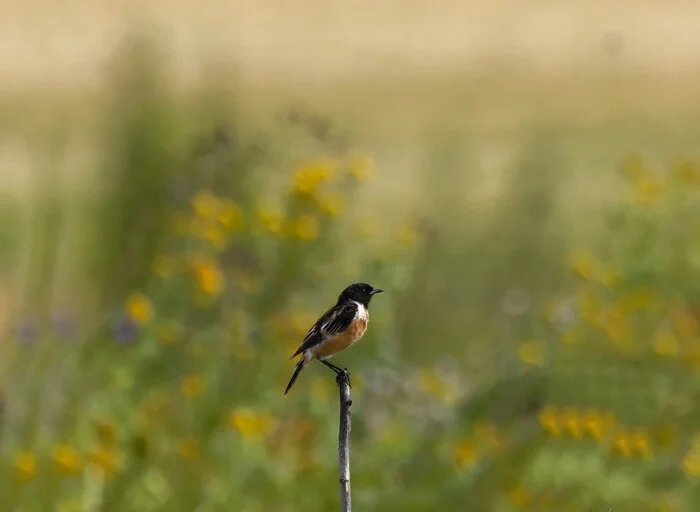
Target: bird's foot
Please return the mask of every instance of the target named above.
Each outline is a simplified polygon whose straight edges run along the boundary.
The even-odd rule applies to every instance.
[[[347,383],[348,387],[351,388],[353,387],[351,385],[350,374],[346,367],[338,372],[336,378],[336,382],[339,387],[343,385],[345,383]]]

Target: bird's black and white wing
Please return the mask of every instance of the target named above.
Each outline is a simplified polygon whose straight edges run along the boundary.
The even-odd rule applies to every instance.
[[[352,324],[358,313],[359,305],[354,301],[335,306],[326,312],[314,325],[308,332],[300,346],[291,358],[293,358],[307,350],[344,331]]]

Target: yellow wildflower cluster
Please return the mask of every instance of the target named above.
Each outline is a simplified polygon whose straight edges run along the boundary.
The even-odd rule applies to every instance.
[[[688,475],[695,477],[700,477],[700,433],[697,433],[691,438],[690,447],[683,460],[683,468]]]
[[[312,164],[303,166],[296,171],[294,177],[293,192],[299,195],[305,195],[312,196],[318,193],[321,186],[332,181],[335,175],[336,168],[336,164],[329,160],[321,160]]]
[[[422,369],[419,376],[419,387],[422,391],[439,399],[444,404],[448,406],[453,406],[457,404],[462,392],[461,386],[456,382],[452,382],[437,373],[431,369]]]
[[[202,395],[204,391],[204,383],[202,378],[198,375],[191,374],[184,377],[181,382],[180,389],[183,396],[189,399],[192,399]]]
[[[606,443],[612,451],[626,458],[630,458],[636,456],[647,457],[651,455],[652,440],[649,431],[642,427],[629,428],[619,424],[613,413],[594,409],[582,410],[574,408],[559,408],[552,406],[545,406],[538,412],[538,420],[542,428],[550,435],[554,437],[567,437],[575,440],[592,439],[600,443]],[[663,432],[658,438],[659,445],[667,444],[668,440],[663,441]]]
[[[570,266],[575,273],[582,279],[587,280],[596,281],[606,286],[613,286],[619,283],[620,279],[620,272],[618,268],[613,265],[606,264],[600,260],[591,251],[576,251],[570,257]]]
[[[54,450],[53,459],[57,470],[63,474],[72,474],[81,472],[83,467],[83,462],[82,457],[72,445],[65,443],[60,445]]]
[[[257,213],[258,219],[266,231],[278,237],[281,237],[285,235],[285,218],[279,211],[269,208],[260,208]]]
[[[32,453],[28,451],[24,451],[16,454],[14,461],[14,465],[17,471],[19,478],[23,481],[31,481],[36,477],[37,469],[37,465],[36,456]]]
[[[654,172],[650,165],[645,162],[641,156],[635,156],[622,163],[621,169],[623,174],[631,185],[633,202],[641,204],[652,205],[660,203],[666,189],[671,189],[673,185],[688,186],[700,186],[700,163],[692,159],[685,159],[674,162],[669,166],[670,170],[669,177],[665,179]]]
[[[518,349],[518,356],[520,360],[526,364],[534,366],[540,366],[544,363],[545,353],[544,347],[542,343],[538,341],[529,341],[529,342],[522,343]]]
[[[200,291],[210,296],[218,296],[223,290],[225,280],[222,272],[216,260],[206,256],[198,256],[191,259],[190,263],[193,271]]]
[[[355,153],[350,160],[349,173],[358,183],[366,183],[372,180],[374,176],[374,161],[368,156]]]
[[[201,238],[208,241],[214,249],[223,250],[229,245],[230,233],[241,231],[245,224],[243,210],[231,199],[218,197],[209,190],[201,190],[195,194],[192,200],[192,209],[195,217],[188,217],[181,214],[175,219],[175,231],[181,234]]]
[[[454,451],[454,460],[453,464],[455,469],[460,469],[470,465],[476,461],[479,455],[479,447],[475,440],[471,438],[464,438],[457,442]]]
[[[297,238],[301,240],[313,240],[319,237],[319,224],[318,220],[314,215],[306,214],[299,217],[294,224],[294,233]]]
[[[574,439],[582,439],[587,435],[598,441],[602,441],[612,430],[617,424],[615,416],[610,412],[599,411],[594,409],[586,410],[581,410],[574,408],[559,408],[552,406],[545,406],[538,412],[538,420],[543,429],[552,436],[557,437],[568,436]]]
[[[474,426],[471,432],[467,435],[459,439],[453,446],[453,469],[458,470],[469,467],[479,459],[479,457],[494,454],[502,453],[506,445],[505,438],[494,424],[486,421],[479,421]]]
[[[245,407],[239,407],[230,413],[229,418],[229,427],[238,431],[244,438],[253,440],[262,438],[273,428],[276,422],[274,417],[268,412],[256,409]]]
[[[90,463],[104,474],[108,476],[116,472],[119,467],[119,463],[117,455],[113,449],[109,447],[99,445],[90,451]]]
[[[682,183],[696,185],[700,185],[700,161],[689,159],[683,159],[672,164],[671,166],[674,176]]]
[[[231,231],[238,231],[243,228],[244,224],[243,213],[239,206],[230,199],[218,197],[208,190],[203,190],[196,193],[192,201],[193,212],[201,219],[212,221],[218,221],[222,226]]]
[[[126,306],[127,314],[135,324],[142,326],[148,324],[151,320],[153,316],[153,307],[152,303],[148,297],[139,293],[134,293],[127,299]]]
[[[628,429],[621,427],[614,433],[612,449],[617,453],[626,458],[630,458],[636,455],[647,458],[651,455],[651,451],[649,435],[645,429],[640,428]]]

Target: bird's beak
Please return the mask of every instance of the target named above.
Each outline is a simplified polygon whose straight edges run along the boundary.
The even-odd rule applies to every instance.
[[[384,290],[379,288],[373,288],[373,289],[370,293],[370,295],[373,295],[384,292]]]

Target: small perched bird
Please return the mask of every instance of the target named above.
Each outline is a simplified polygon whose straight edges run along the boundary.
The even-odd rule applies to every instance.
[[[355,283],[344,289],[340,295],[336,304],[318,319],[318,320],[308,332],[302,343],[290,359],[294,358],[300,354],[302,355],[295,368],[294,373],[285,391],[285,395],[289,392],[303,368],[315,358],[338,374],[346,371],[326,361],[328,358],[349,347],[361,338],[366,331],[369,318],[368,307],[372,297],[376,294],[383,292],[383,290],[364,283]]]

